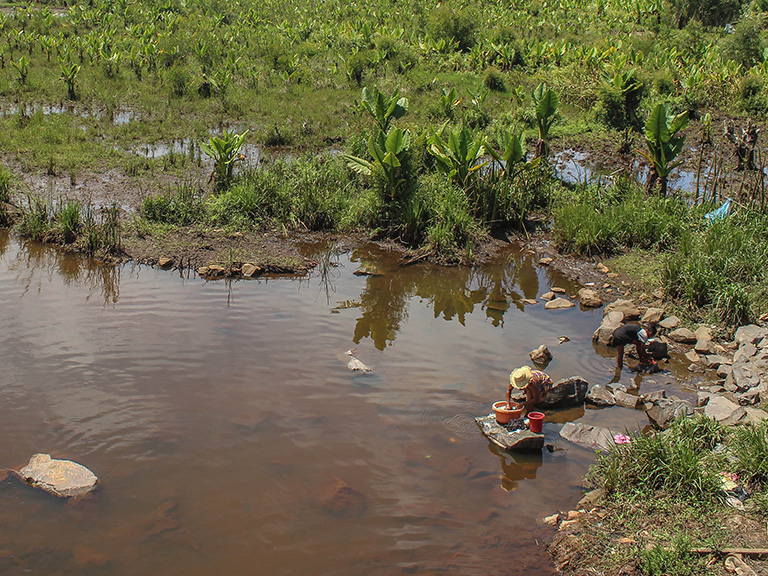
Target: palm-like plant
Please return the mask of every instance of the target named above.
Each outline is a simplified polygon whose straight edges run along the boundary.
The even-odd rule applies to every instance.
[[[671,171],[683,162],[674,160],[682,150],[684,143],[684,136],[677,133],[688,125],[689,119],[687,111],[676,115],[670,115],[667,105],[659,103],[652,111],[645,125],[645,140],[649,152],[639,152],[651,163],[651,176],[648,182],[648,192],[652,190],[658,181],[660,185],[660,193],[665,196],[667,192],[667,178]]]
[[[475,140],[470,130],[463,126],[451,132],[446,140],[442,129],[429,138],[429,152],[435,157],[437,166],[441,171],[447,174],[456,181],[459,186],[466,188],[469,184],[470,177],[483,167],[487,165],[487,161],[482,160],[486,150],[483,137],[479,135]]]
[[[215,181],[215,189],[222,190],[227,188],[232,180],[234,163],[245,158],[239,153],[248,131],[239,134],[225,130],[221,138],[213,136],[209,138],[208,142],[200,141],[199,145],[202,151],[214,160],[214,169],[210,177]]]
[[[516,173],[513,168],[518,164],[528,165],[530,166],[538,163],[539,159],[535,159],[530,162],[526,162],[526,156],[527,154],[524,131],[518,132],[503,132],[500,138],[501,151],[497,151],[490,146],[486,145],[486,149],[489,154],[499,166],[502,166],[501,177],[503,179],[510,180]]]
[[[17,71],[19,75],[20,84],[25,85],[29,71],[29,61],[23,54],[18,61],[11,61],[11,63]]]
[[[536,108],[536,120],[538,131],[538,140],[536,144],[536,158],[547,158],[549,151],[549,131],[555,119],[559,103],[558,95],[551,89],[547,88],[546,84],[542,83],[537,86],[532,95]]]
[[[61,77],[65,82],[67,87],[68,99],[73,100],[77,100],[76,89],[76,79],[81,68],[79,65],[69,62],[65,63],[60,61]]]
[[[400,98],[400,94],[397,88],[389,98],[374,87],[373,89],[363,88],[361,105],[374,119],[383,133],[388,133],[390,124],[393,119],[398,119],[404,116],[408,110],[408,100],[405,98]]]
[[[363,175],[371,175],[377,166],[382,171],[386,180],[386,195],[385,202],[402,199],[402,193],[405,189],[406,181],[402,173],[402,163],[410,145],[410,131],[398,128],[394,128],[387,133],[380,131],[376,137],[372,136],[368,142],[368,150],[374,162],[350,155],[344,155],[350,168]]]

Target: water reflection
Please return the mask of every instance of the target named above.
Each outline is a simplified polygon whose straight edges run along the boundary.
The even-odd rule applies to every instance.
[[[356,325],[353,339],[356,344],[369,337],[377,349],[382,350],[393,343],[402,325],[408,318],[408,305],[416,298],[430,307],[435,317],[450,321],[455,319],[462,325],[466,325],[466,316],[483,309],[486,317],[494,327],[503,327],[505,317],[511,309],[522,313],[526,305],[524,299],[536,299],[539,294],[540,279],[534,261],[534,254],[511,246],[509,255],[497,264],[478,267],[445,268],[424,264],[417,266],[400,266],[396,257],[369,245],[353,249],[349,261],[359,264],[368,274],[357,305],[361,313]],[[333,288],[333,278],[329,275],[325,266],[321,266],[321,275],[329,298]],[[561,279],[554,271],[547,269],[544,274]]]
[[[498,457],[502,472],[500,476],[500,485],[505,491],[510,492],[516,491],[520,482],[526,480],[532,480],[536,478],[537,471],[543,465],[543,456],[542,452],[530,454],[518,453],[512,454],[503,450],[489,442],[489,450]]]
[[[65,285],[86,284],[90,289],[87,300],[96,295],[103,299],[104,305],[114,305],[118,301],[120,293],[120,280],[123,267],[99,262],[95,259],[85,258],[78,254],[67,252],[34,242],[22,240],[7,267],[17,273],[16,278],[25,293],[32,291],[40,291],[44,283],[51,281],[54,276],[62,276]],[[0,230],[0,257],[4,257],[10,245],[11,240],[8,231]]]

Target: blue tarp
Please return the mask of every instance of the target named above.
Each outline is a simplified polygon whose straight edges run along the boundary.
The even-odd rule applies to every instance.
[[[705,217],[709,222],[714,222],[725,218],[728,214],[730,207],[731,203],[731,199],[729,197],[720,207],[706,214]]]

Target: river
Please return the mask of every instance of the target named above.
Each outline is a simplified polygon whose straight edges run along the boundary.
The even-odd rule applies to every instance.
[[[577,374],[596,384],[610,381],[616,361],[610,350],[595,348],[590,337],[602,318],[602,310],[548,310],[520,302],[560,285],[572,295],[579,288],[537,262],[535,255],[514,245],[494,264],[475,269],[434,267],[425,263],[400,268],[395,256],[368,245],[347,248],[332,243],[302,247],[305,255],[321,263],[310,276],[209,283],[194,276],[131,264],[112,267],[33,243],[23,243],[0,230],[0,467],[17,468],[38,451],[77,461],[97,473],[102,484],[95,497],[79,503],[63,502],[10,478],[0,482],[0,564],[1,574],[95,574],[126,575],[299,574],[370,575],[385,574],[554,574],[545,546],[554,533],[541,518],[574,507],[582,493],[581,480],[595,454],[559,439],[562,422],[575,421],[635,430],[648,425],[644,413],[621,408],[548,411],[543,431],[552,450],[525,456],[504,454],[483,437],[472,418],[489,413],[491,402],[503,399],[510,370],[529,361],[528,352],[544,342],[555,356],[547,370],[555,379]],[[647,392],[664,388],[678,394],[691,377],[682,365],[673,364],[672,372],[642,377],[625,370],[621,382]],[[349,487],[349,508],[335,511],[327,498],[339,486]],[[373,370],[369,375],[347,371],[348,350]],[[376,269],[377,275],[354,275],[359,268]]]

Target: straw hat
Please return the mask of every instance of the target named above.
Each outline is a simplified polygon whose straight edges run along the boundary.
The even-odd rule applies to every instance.
[[[512,387],[519,389],[525,389],[528,385],[532,377],[532,372],[529,366],[525,365],[513,371],[510,375],[510,383]]]

